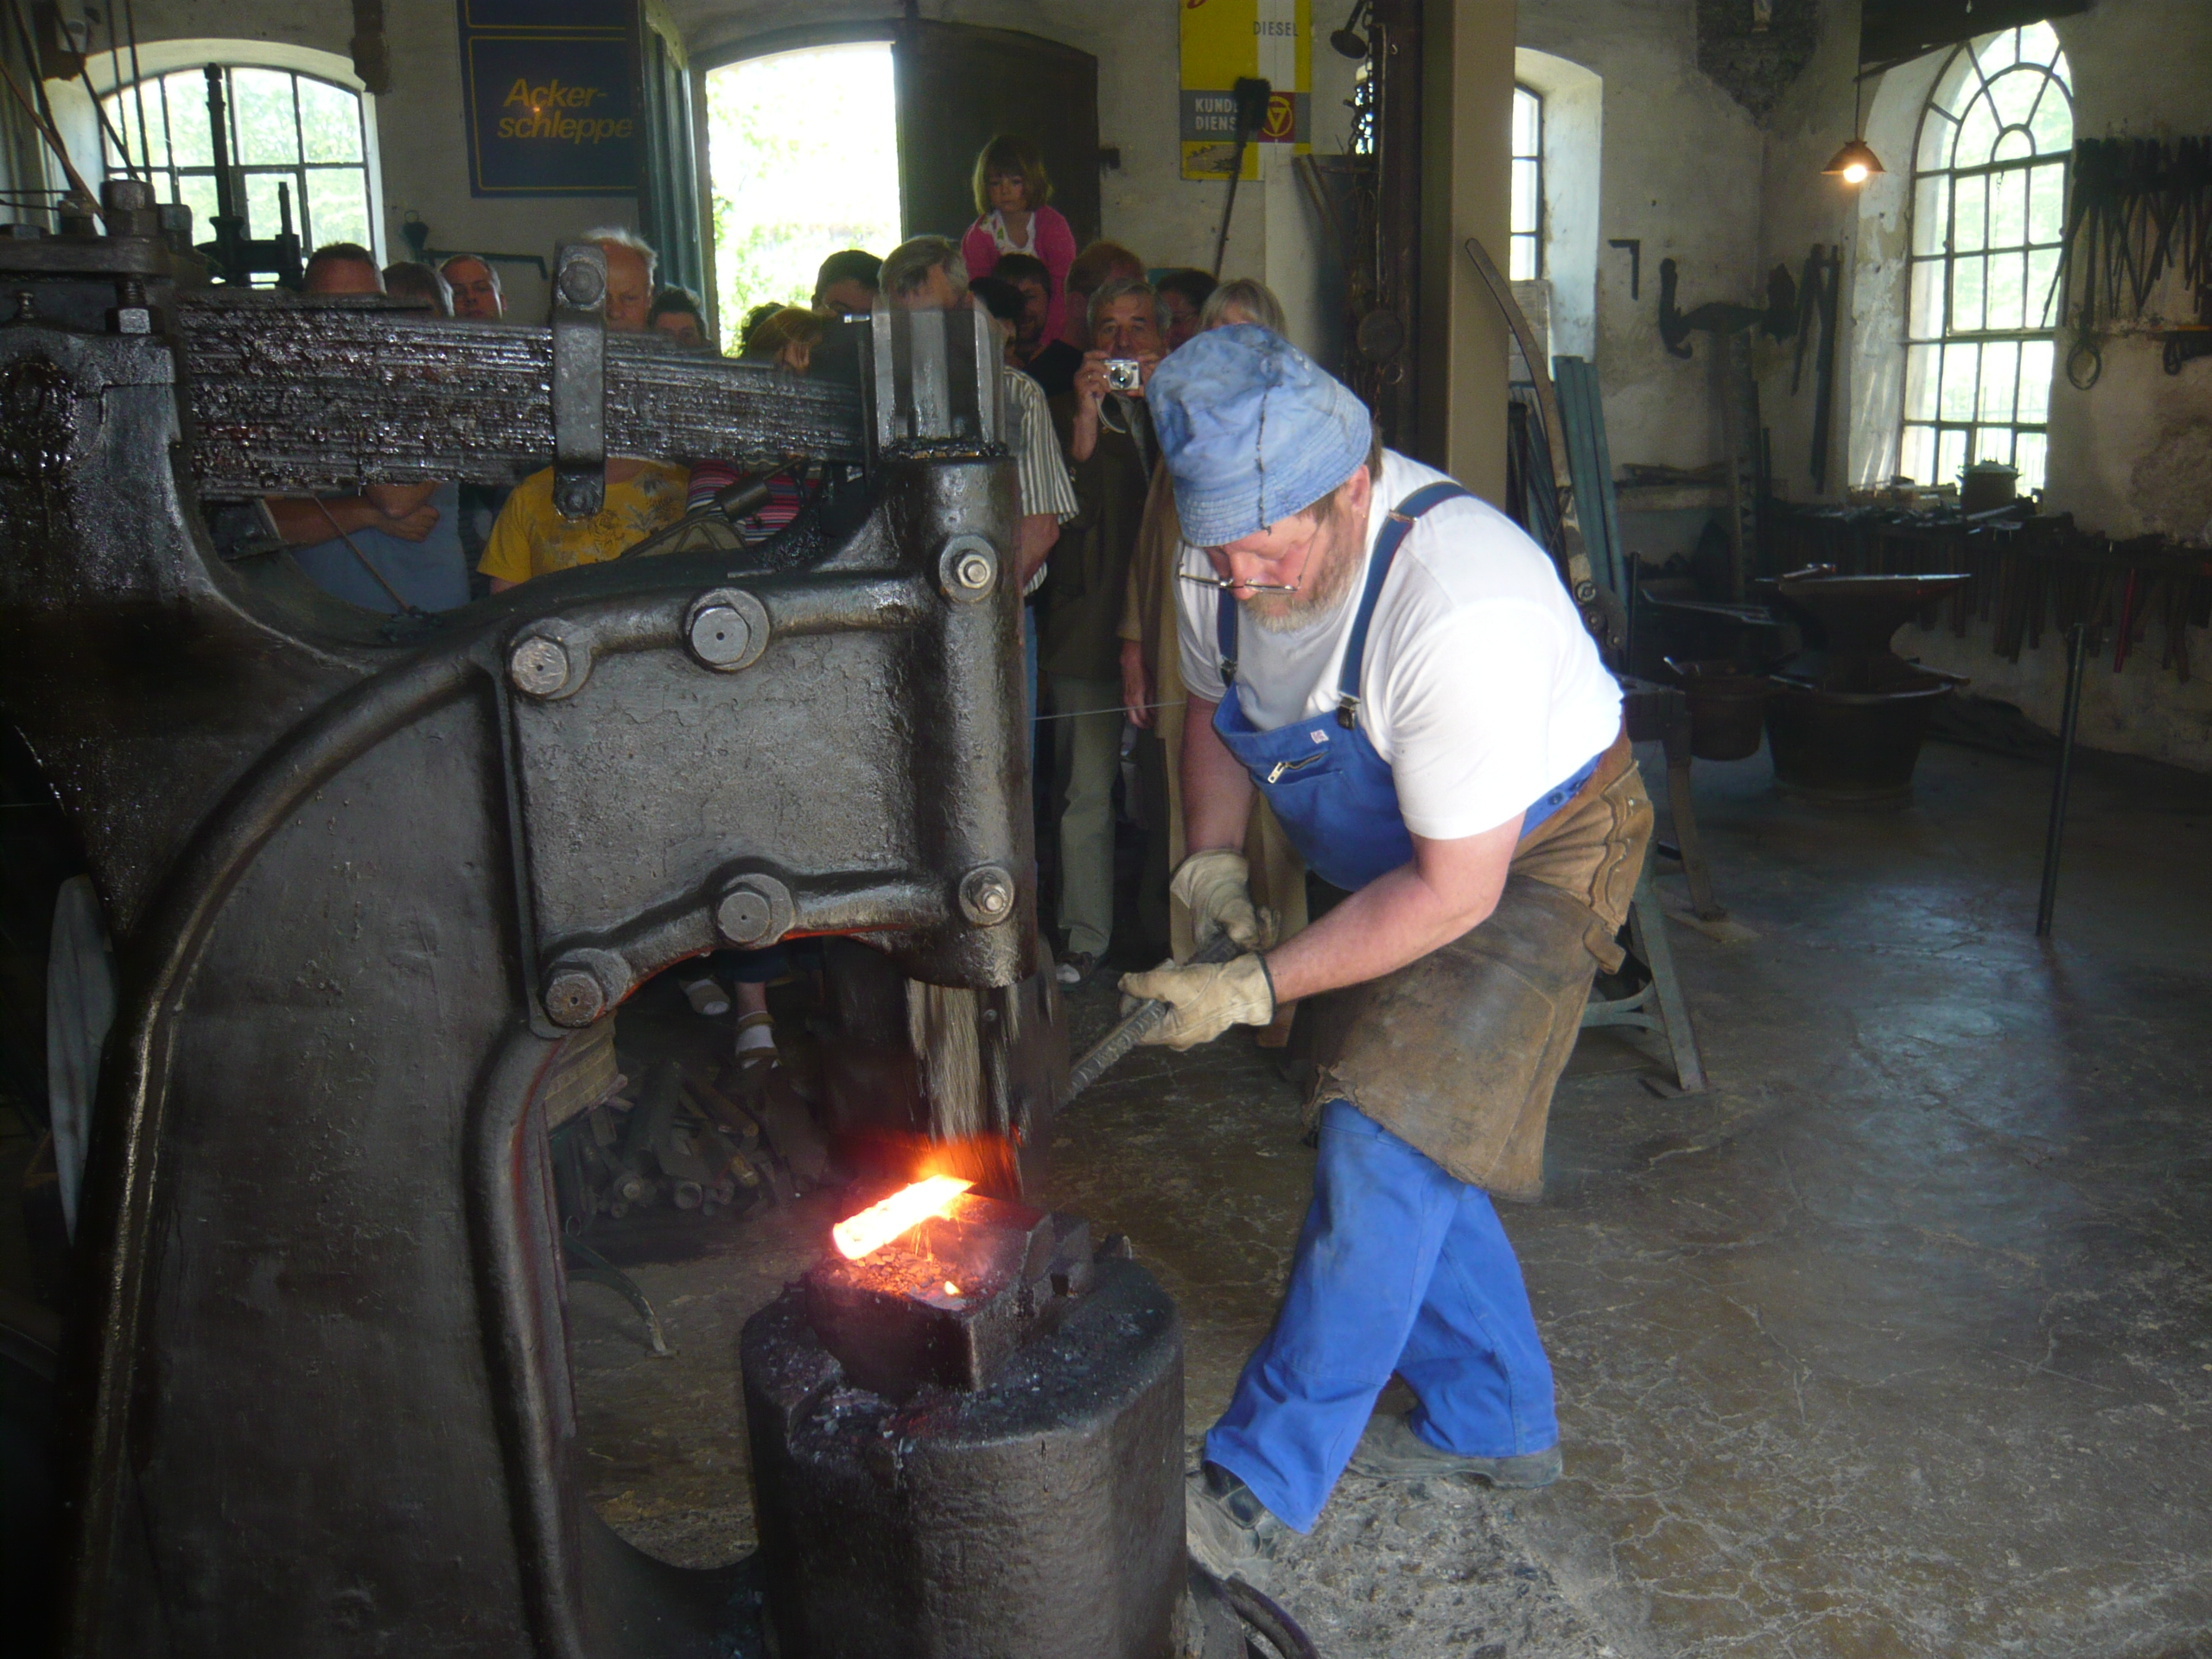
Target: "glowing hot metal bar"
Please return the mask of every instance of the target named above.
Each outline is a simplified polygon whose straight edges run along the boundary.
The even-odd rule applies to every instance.
[[[915,1183],[836,1224],[831,1230],[835,1246],[845,1258],[857,1260],[886,1245],[920,1222],[946,1212],[956,1198],[973,1186],[972,1181],[939,1174]]]

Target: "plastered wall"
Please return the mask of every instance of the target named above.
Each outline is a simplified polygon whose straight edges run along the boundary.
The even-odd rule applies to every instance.
[[[1701,336],[1689,361],[1668,355],[1656,332],[1661,260],[1677,259],[1685,307],[1712,300],[1752,302],[1758,296],[1762,136],[1751,116],[1697,68],[1695,0],[1519,0],[1517,44],[1583,67],[1602,80],[1602,143],[1599,176],[1593,359],[1599,369],[1611,454],[1617,466],[1640,461],[1695,468],[1722,453],[1711,353]],[[1641,240],[1641,296],[1631,297],[1629,257],[1605,245],[1616,238]],[[1555,313],[1577,315],[1589,302],[1555,292]]]
[[[384,10],[393,88],[375,101],[383,200],[383,256],[388,260],[407,257],[399,226],[410,210],[430,226],[432,246],[550,254],[556,242],[605,223],[634,225],[634,204],[627,198],[569,198],[524,201],[477,200],[470,194],[466,163],[456,10],[449,0],[388,0]],[[359,86],[346,71],[354,16],[346,0],[137,0],[136,11],[140,44],[179,40],[269,42],[332,54],[334,61],[319,70]],[[544,287],[526,266],[501,266],[513,318],[542,321],[545,309]],[[83,168],[92,151],[88,116],[71,137]],[[56,88],[58,107],[69,102],[67,92]]]
[[[1829,494],[1889,475],[1901,379],[1905,210],[1914,130],[1942,59],[1900,66],[1866,84],[1866,136],[1891,172],[1857,194],[1818,170],[1850,133],[1857,9],[1841,5],[1826,18],[1818,53],[1772,119],[1764,170],[1763,263],[1800,264],[1811,241],[1844,245],[1848,331],[1840,360]],[[2119,537],[2154,531],[2203,540],[2212,513],[2212,360],[2164,375],[2157,341],[2126,334],[2104,343],[2102,374],[2089,391],[2075,391],[2061,373],[2052,391],[2047,506]],[[2103,0],[2088,12],[2054,21],[2074,75],[2076,137],[2171,136],[2212,132],[2212,6],[2197,0]],[[2082,737],[2088,745],[2198,767],[2212,767],[2212,683],[2199,677],[2185,686],[2159,664],[2164,632],[2154,626],[2149,646],[2115,674],[2109,652],[2087,678]],[[1993,655],[1983,627],[1966,638],[1902,632],[1898,648],[1974,678],[1974,690],[2019,704],[2039,723],[2056,728],[2063,694],[2063,650],[2054,638],[2012,664]],[[1762,383],[1762,416],[1773,432],[1778,469],[1802,497],[1810,451],[1811,389],[1789,394],[1786,365],[1770,357]],[[2169,288],[2160,308],[2177,312],[2182,296]]]

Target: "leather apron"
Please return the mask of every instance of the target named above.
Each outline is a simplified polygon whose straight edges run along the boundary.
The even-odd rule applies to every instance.
[[[1594,971],[1620,963],[1617,942],[1650,833],[1653,813],[1624,735],[1530,804],[1497,910],[1464,937],[1382,978],[1307,1000],[1301,1012],[1300,1047],[1309,1048],[1318,1077],[1308,1113],[1343,1098],[1459,1179],[1510,1199],[1541,1197],[1542,1146],[1551,1095],[1576,1039]],[[1224,594],[1217,622],[1224,693],[1213,715],[1217,735],[1248,772],[1312,869],[1331,885],[1351,892],[1410,861],[1414,852],[1390,771],[1358,725],[1358,686],[1370,620],[1399,546],[1422,513],[1467,491],[1446,481],[1417,490],[1391,511],[1377,539],[1344,652],[1337,710],[1264,732],[1251,724],[1234,692],[1238,607]]]

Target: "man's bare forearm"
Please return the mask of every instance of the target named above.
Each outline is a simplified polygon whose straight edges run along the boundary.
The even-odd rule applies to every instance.
[[[371,506],[387,518],[396,519],[404,518],[427,501],[440,486],[435,482],[410,485],[371,485],[365,486],[362,494]]]
[[[1015,546],[1020,581],[1024,588],[1041,566],[1058,538],[1059,524],[1056,517],[1051,513],[1025,514],[1018,522]]]
[[[1188,697],[1185,721],[1181,772],[1187,850],[1193,854],[1221,848],[1238,849],[1243,848],[1254,787],[1249,776],[1223,744],[1212,724],[1216,703],[1192,695]]]

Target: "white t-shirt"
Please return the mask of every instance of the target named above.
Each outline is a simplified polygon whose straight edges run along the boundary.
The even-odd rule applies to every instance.
[[[1482,500],[1463,496],[1432,508],[1402,541],[1370,623],[1361,670],[1359,728],[1392,772],[1402,817],[1411,832],[1428,839],[1462,839],[1510,821],[1609,747],[1619,731],[1621,696],[1546,554],[1512,521]],[[1344,646],[1385,514],[1414,491],[1447,476],[1388,450],[1369,515],[1366,558],[1338,607],[1307,628],[1272,633],[1240,617],[1235,684],[1244,715],[1265,731],[1336,709]],[[1218,703],[1223,694],[1216,626],[1221,589],[1178,581],[1182,675],[1192,696]],[[1185,543],[1181,569],[1212,576],[1204,553]]]
[[[1006,226],[1000,210],[994,208],[984,221],[999,251],[1033,254],[1036,238],[1036,213],[1032,212],[1029,218],[1027,239],[1017,243]]]

